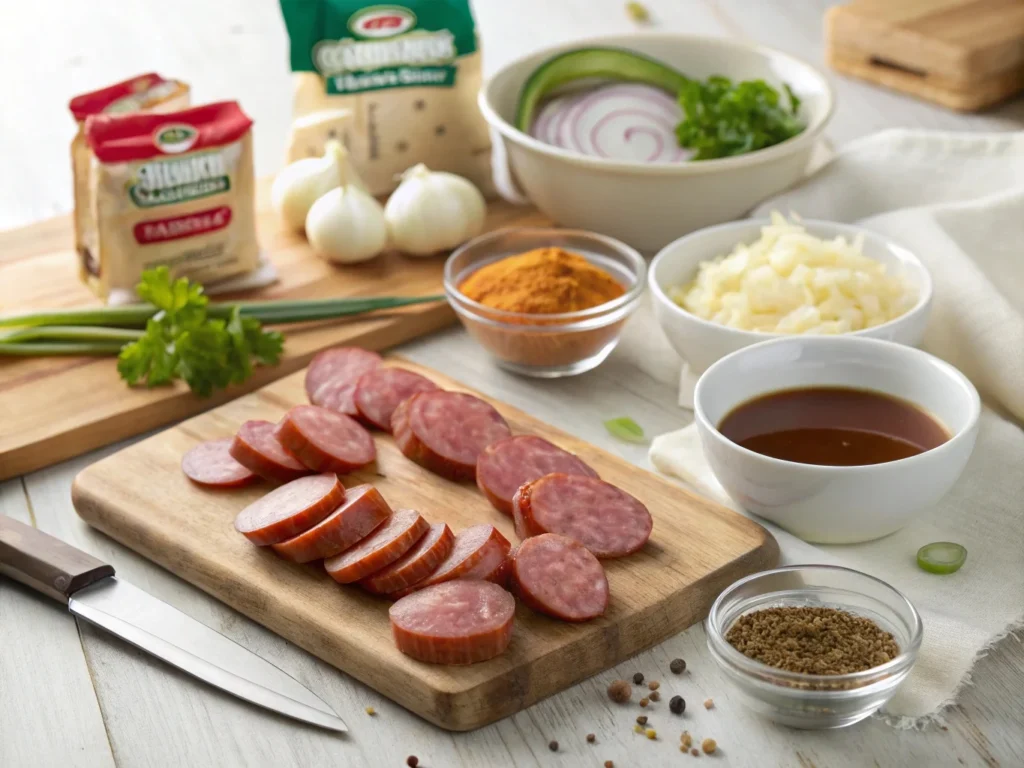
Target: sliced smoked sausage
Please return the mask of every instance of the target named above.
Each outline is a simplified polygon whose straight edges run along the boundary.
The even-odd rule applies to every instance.
[[[391,516],[391,510],[379,492],[373,486],[363,484],[346,489],[344,502],[330,514],[315,525],[287,540],[274,545],[274,550],[286,559],[302,563],[333,556],[346,550],[371,533]]]
[[[185,453],[181,462],[182,471],[193,482],[210,487],[236,487],[246,485],[258,479],[257,475],[233,458],[230,452],[231,438],[224,438],[198,444]]]
[[[235,528],[258,546],[272,545],[290,539],[320,522],[345,500],[345,491],[339,479],[332,472],[300,478],[274,489],[242,510],[235,519]]]
[[[401,599],[391,606],[389,615],[393,637],[398,649],[413,658],[430,663],[464,665],[486,660],[502,654],[509,645],[513,629],[515,601],[511,594],[491,582],[457,580],[429,587]]]
[[[588,620],[604,614],[609,598],[609,587],[603,567],[596,557],[579,542],[557,534],[543,534],[527,539],[518,547],[511,560],[511,580],[514,593],[531,609],[562,620],[576,622]]]
[[[399,591],[394,597],[398,597],[429,586],[451,580],[462,578],[483,579],[487,576],[495,577],[506,560],[511,547],[510,543],[493,525],[481,524],[460,531],[456,536],[450,553],[435,570],[422,580],[409,586],[406,592]]]
[[[639,550],[650,537],[653,521],[646,507],[636,498],[612,485],[596,478],[555,473],[523,485],[515,495],[513,502],[516,533],[522,539],[546,533],[558,533],[578,541],[599,558],[621,557]]]
[[[504,418],[489,404],[479,398],[465,393],[437,390],[417,393],[401,403],[392,416],[392,430],[397,445],[406,457],[440,475],[457,481],[474,479],[478,455],[490,443],[508,436],[511,432]]]
[[[360,586],[376,594],[396,592],[419,582],[435,570],[451,551],[455,537],[448,525],[444,523],[435,523],[430,526],[430,530],[406,553],[396,561],[362,580]]]
[[[320,351],[312,360],[307,369],[304,382],[307,395],[311,402],[317,403],[315,398],[317,391],[329,381],[350,381],[354,383],[362,374],[380,365],[382,361],[381,356],[375,352],[356,347],[334,347]]]
[[[252,420],[243,422],[231,443],[230,453],[241,464],[258,475],[273,482],[284,483],[310,473],[309,469],[283,447],[275,434],[277,425],[271,422],[262,420]]]
[[[379,367],[364,374],[358,379],[353,397],[356,410],[362,420],[385,431],[391,431],[391,418],[400,403],[418,392],[437,390],[438,386],[428,379],[412,371],[391,367]]]
[[[477,459],[476,478],[478,486],[495,508],[509,516],[513,516],[512,499],[519,487],[526,483],[554,472],[597,477],[597,473],[579,458],[544,439],[533,435],[515,435],[494,442],[484,448]]]
[[[428,532],[430,525],[416,510],[402,509],[394,512],[391,518],[354,546],[324,562],[326,570],[337,582],[345,584],[355,582],[387,566],[402,556]]]
[[[374,461],[376,454],[373,438],[365,428],[350,417],[314,405],[300,405],[289,410],[278,426],[276,434],[282,445],[306,466],[313,470],[347,473]]]

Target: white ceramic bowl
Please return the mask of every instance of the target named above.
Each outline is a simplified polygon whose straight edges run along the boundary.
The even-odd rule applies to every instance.
[[[700,263],[731,252],[736,244],[756,242],[763,226],[768,223],[766,219],[747,219],[704,229],[681,238],[662,249],[652,261],[649,271],[649,283],[653,296],[655,316],[670,343],[688,363],[692,374],[699,374],[720,358],[743,347],[773,338],[792,338],[791,335],[739,330],[707,321],[683,309],[670,299],[668,293],[671,288],[689,283],[695,278]],[[882,325],[843,335],[884,339],[915,346],[922,341],[932,304],[932,282],[928,271],[913,253],[885,237],[860,227],[816,220],[803,220],[803,224],[809,233],[826,240],[841,235],[850,240],[859,235],[864,236],[864,254],[886,265],[891,274],[902,274],[918,292],[918,301],[909,312]]]
[[[828,81],[815,68],[785,53],[758,45],[723,39],[675,34],[633,34],[579,40],[531,53],[504,66],[482,86],[479,98],[481,112],[503,142],[495,149],[497,162],[504,154],[525,196],[559,224],[608,234],[642,250],[655,251],[685,233],[741,216],[762,200],[794,184],[804,173],[814,146],[833,112],[834,96]],[[777,87],[787,82],[802,101],[801,113],[808,126],[802,133],[780,144],[742,156],[687,163],[640,163],[589,157],[541,142],[513,127],[521,87],[540,64],[562,51],[589,46],[619,47],[646,54],[696,79],[718,74],[737,80],[760,78]],[[495,173],[500,185],[503,174],[500,168]]]
[[[695,390],[695,416],[703,451],[717,479],[734,500],[749,511],[774,522],[808,542],[851,543],[871,540],[893,533],[942,498],[957,481],[974,447],[980,413],[980,398],[971,382],[952,366],[920,350],[886,341],[848,336],[818,337],[779,338],[744,348],[719,360],[700,377]],[[747,450],[722,435],[716,427],[731,410],[750,399],[779,390],[815,386],[845,386],[877,391],[912,402],[939,420],[953,436],[946,443],[916,456],[881,464],[846,467],[808,465],[775,459]]]

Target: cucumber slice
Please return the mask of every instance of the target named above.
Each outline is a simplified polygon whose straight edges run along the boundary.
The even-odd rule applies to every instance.
[[[601,78],[617,81],[641,83],[661,88],[676,95],[689,80],[686,76],[654,59],[634,52],[615,48],[580,48],[560,54],[541,64],[528,79],[521,90],[515,121],[515,127],[524,132],[528,132],[539,102],[556,88],[573,81],[586,78]]]
[[[917,553],[917,564],[924,570],[930,573],[943,575],[953,573],[960,569],[966,560],[967,554],[966,548],[961,545],[950,542],[934,542],[920,548]]]

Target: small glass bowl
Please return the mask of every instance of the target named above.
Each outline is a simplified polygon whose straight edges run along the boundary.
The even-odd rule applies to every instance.
[[[737,688],[745,705],[776,722],[800,729],[824,729],[845,727],[868,717],[891,698],[916,661],[923,634],[922,621],[917,611],[904,595],[881,580],[854,570],[835,566],[808,565],[784,567],[755,574],[738,581],[721,593],[715,602],[705,623],[709,649],[726,676]],[[897,657],[880,666],[860,672],[832,676],[795,673],[774,668],[745,656],[726,641],[726,632],[740,616],[757,610],[780,606],[833,607],[870,619],[892,634],[901,652]]]
[[[516,373],[543,378],[570,376],[590,370],[603,362],[617,344],[624,324],[637,307],[645,287],[647,267],[643,257],[635,250],[613,238],[581,230],[531,227],[518,227],[494,231],[469,241],[451,254],[444,268],[444,287],[448,300],[467,330],[492,356],[499,366]],[[458,288],[471,273],[488,264],[508,256],[543,247],[556,247],[578,253],[616,278],[627,290],[621,297],[593,308],[575,312],[543,315],[522,313],[494,309],[467,298]]]

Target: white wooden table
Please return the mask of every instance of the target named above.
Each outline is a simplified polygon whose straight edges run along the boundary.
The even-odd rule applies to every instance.
[[[409,753],[431,768],[483,766],[599,766],[609,758],[618,766],[671,766],[695,759],[733,766],[1024,766],[1024,651],[1013,637],[977,664],[971,686],[948,715],[948,729],[901,733],[876,720],[837,732],[795,732],[756,719],[740,708],[706,653],[703,629],[694,627],[641,656],[495,725],[467,734],[450,734],[435,728],[89,528],[75,516],[68,493],[74,473],[114,447],[0,485],[0,512],[35,525],[110,561],[125,578],[277,663],[328,701],[352,727],[348,737],[339,737],[256,709],[193,680],[72,618],[56,605],[0,578],[0,764],[3,768],[181,766],[370,767],[403,765]],[[0,128],[0,227],[16,226],[71,209],[68,145],[73,129],[65,104],[76,93],[152,69],[191,81],[197,101],[237,97],[256,121],[257,172],[271,174],[280,164],[290,105],[285,36],[275,0],[135,0],[10,2],[0,27],[0,71],[5,72]],[[450,331],[407,346],[400,351],[644,466],[645,449],[612,441],[600,424],[610,416],[631,415],[652,434],[684,424],[688,417],[675,406],[675,361],[634,360],[627,342],[597,371],[570,381],[533,382],[496,371],[461,331]],[[822,64],[822,3],[811,0],[646,0],[657,28],[757,40]],[[631,28],[621,0],[476,0],[488,70],[525,50],[581,36]],[[1024,100],[975,118],[958,115],[834,76],[840,106],[828,134],[836,145],[884,127],[909,126],[965,130],[1007,130],[1021,127]],[[663,681],[665,697],[650,714],[660,739],[650,742],[632,732],[633,713],[610,707],[603,692],[609,680],[639,671]],[[717,739],[721,749],[714,758],[681,756],[676,747],[682,729]],[[689,703],[682,720],[667,713],[667,698],[677,690]],[[691,670],[679,679],[667,673],[669,659],[685,657]],[[562,745],[557,756],[547,750],[551,738]],[[712,711],[699,706],[709,696],[716,701]],[[583,739],[589,731],[598,735],[594,746]],[[363,713],[369,704],[379,712],[373,719]]]

